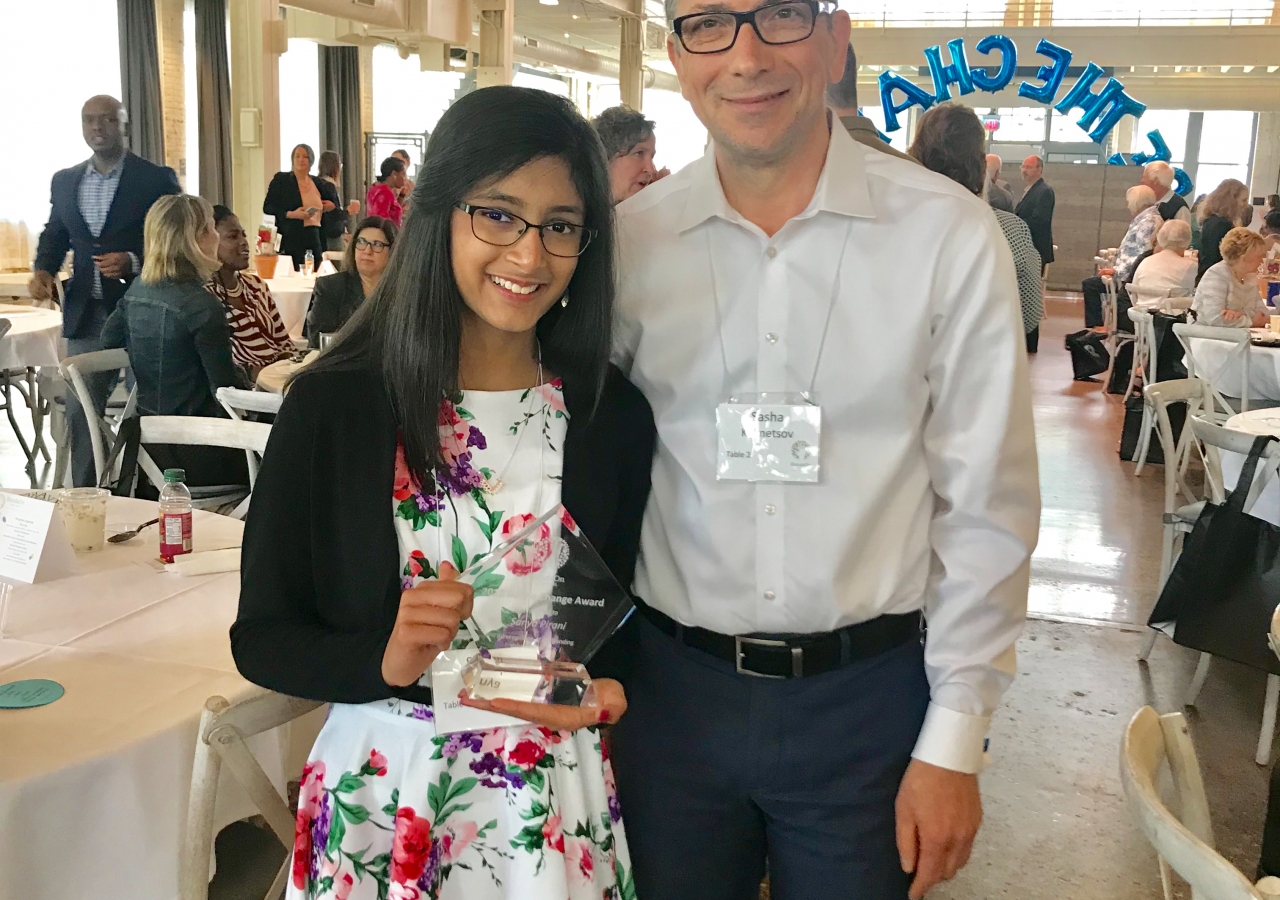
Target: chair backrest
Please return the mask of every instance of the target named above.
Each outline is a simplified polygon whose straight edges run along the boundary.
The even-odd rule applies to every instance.
[[[65,380],[69,384],[86,416],[94,461],[97,483],[103,483],[109,450],[107,444],[114,441],[116,432],[107,420],[98,413],[84,376],[93,374],[119,371],[130,367],[130,362],[126,351],[119,348],[85,353],[65,358],[60,362],[59,367]],[[130,393],[126,415],[131,414],[131,407],[136,404],[136,383]]]
[[[242,420],[240,413],[247,411],[268,414],[277,414],[283,401],[283,395],[265,391],[252,391],[229,387],[222,387],[217,390],[216,395],[219,402],[233,419]]]
[[[293,839],[296,818],[246,744],[245,739],[281,726],[320,707],[320,703],[256,689],[249,696],[233,705],[221,696],[210,697],[202,714],[193,768],[187,818],[180,859],[179,896],[182,900],[207,900],[210,862],[219,776],[224,763],[232,776],[252,801],[277,837],[288,847]],[[269,899],[280,895],[292,865],[291,853],[278,871],[272,886],[265,896]]]
[[[1140,828],[1160,857],[1191,885],[1195,900],[1261,900],[1262,896],[1242,873],[1215,851],[1208,806],[1197,757],[1182,713],[1172,713],[1160,716],[1148,705],[1136,713],[1125,730],[1120,753],[1120,775],[1129,808]],[[1175,816],[1162,800],[1156,786],[1160,766],[1167,761],[1182,817]]]
[[[1173,330],[1184,349],[1189,375],[1199,377],[1209,385],[1213,398],[1225,414],[1219,417],[1217,409],[1208,411],[1216,417],[1223,418],[1235,413],[1249,410],[1250,363],[1250,334],[1247,329],[1222,327],[1183,323],[1174,323]],[[1198,357],[1193,347],[1196,340],[1218,341],[1231,346],[1227,355],[1217,366],[1207,364],[1202,354]],[[1224,384],[1225,376],[1229,374],[1233,364],[1239,364],[1238,395],[1238,406],[1229,401],[1223,391],[1232,389],[1232,385]]]
[[[141,443],[146,444],[158,443],[169,444],[213,446],[246,450],[261,454],[265,449],[271,428],[269,424],[208,417],[184,416],[142,416],[140,420],[141,430]]]
[[[1188,378],[1150,384],[1144,388],[1144,398],[1155,414],[1155,422],[1164,460],[1165,496],[1164,514],[1172,514],[1183,504],[1177,499],[1180,492],[1187,504],[1196,502],[1199,498],[1189,484],[1186,477],[1193,442],[1190,429],[1184,427],[1178,438],[1174,438],[1168,407],[1174,403],[1186,403],[1186,418],[1191,421],[1211,402],[1207,385],[1199,378]]]
[[[1200,448],[1205,470],[1205,480],[1212,502],[1219,504],[1225,501],[1226,491],[1222,473],[1220,451],[1224,451],[1248,456],[1256,436],[1221,426],[1197,415],[1189,420],[1193,433]],[[1245,499],[1244,510],[1249,510],[1270,479],[1277,476],[1277,468],[1280,463],[1280,441],[1269,442],[1256,471],[1249,495]]]
[[[12,329],[12,321],[7,318],[0,318],[0,340]]]
[[[1154,320],[1151,312],[1134,306],[1128,310],[1128,316],[1134,325],[1135,345],[1131,372],[1130,385],[1136,383],[1137,368],[1141,367],[1145,384],[1153,384],[1159,381],[1155,366],[1156,362]]]

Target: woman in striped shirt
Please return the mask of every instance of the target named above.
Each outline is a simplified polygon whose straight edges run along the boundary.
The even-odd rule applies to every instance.
[[[259,369],[292,355],[294,348],[268,287],[262,279],[246,271],[249,266],[249,244],[247,235],[238,219],[226,206],[214,206],[214,218],[219,237],[218,256],[221,266],[205,287],[223,303],[232,337],[232,357],[235,364],[247,370],[255,377]]]

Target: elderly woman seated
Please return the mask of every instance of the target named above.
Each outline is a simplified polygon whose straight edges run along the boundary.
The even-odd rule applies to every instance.
[[[1191,242],[1191,227],[1189,222],[1179,219],[1172,219],[1163,223],[1156,235],[1155,252],[1138,264],[1128,289],[1131,298],[1135,301],[1163,297],[1187,297],[1193,295],[1197,263],[1184,255]]]
[[[1128,283],[1139,258],[1152,249],[1154,239],[1162,221],[1154,191],[1145,185],[1135,185],[1126,191],[1126,204],[1132,219],[1129,227],[1121,243],[1113,265],[1113,278],[1121,285]],[[1104,325],[1103,295],[1107,292],[1106,285],[1101,277],[1092,276],[1083,280],[1082,285],[1086,327],[1095,328]],[[1128,320],[1122,314],[1117,317],[1117,325],[1123,329]]]
[[[1258,294],[1257,271],[1266,254],[1266,243],[1262,237],[1246,228],[1237,226],[1229,231],[1219,244],[1222,259],[1206,271],[1197,287],[1192,307],[1198,324],[1241,328],[1264,327],[1268,322],[1270,311]]]

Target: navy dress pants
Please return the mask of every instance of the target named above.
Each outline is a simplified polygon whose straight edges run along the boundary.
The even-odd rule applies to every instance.
[[[636,613],[636,665],[625,683],[630,709],[613,730],[613,763],[635,876],[636,896],[642,900],[755,900],[768,863],[773,900],[905,900],[910,878],[902,871],[896,846],[894,808],[897,791],[922,725],[929,700],[921,643],[914,638],[891,650],[822,675],[783,681],[738,674],[730,663],[678,644]]]

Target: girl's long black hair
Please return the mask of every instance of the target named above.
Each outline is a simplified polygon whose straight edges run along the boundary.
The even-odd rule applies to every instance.
[[[433,473],[444,466],[438,433],[440,400],[457,393],[463,300],[454,278],[451,263],[451,221],[455,205],[477,190],[542,157],[564,158],[585,207],[585,226],[597,233],[579,260],[567,291],[572,301],[564,308],[557,302],[536,325],[544,362],[551,371],[577,381],[587,395],[598,397],[607,373],[615,283],[613,211],[605,153],[592,127],[565,98],[535,89],[502,86],[479,89],[461,98],[443,115],[430,139],[404,225],[379,284],[321,357],[305,373],[375,367],[380,370],[399,426],[409,470],[425,489],[434,483]]]

